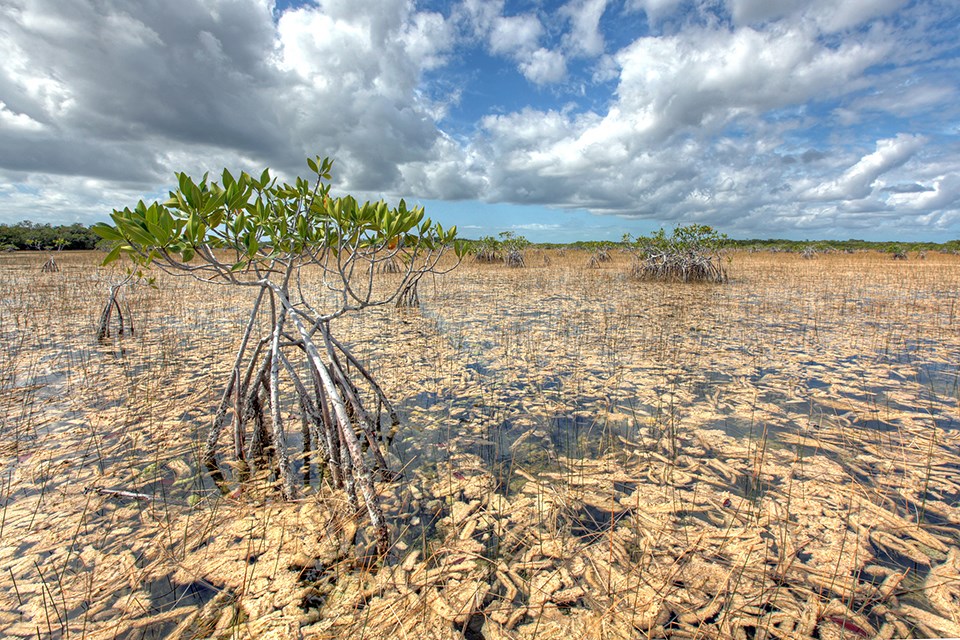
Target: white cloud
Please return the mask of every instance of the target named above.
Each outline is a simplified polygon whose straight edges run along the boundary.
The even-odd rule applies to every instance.
[[[31,131],[35,132],[42,129],[43,125],[32,118],[28,115],[21,113],[17,113],[10,110],[4,102],[0,101],[0,127],[25,131]]]
[[[105,219],[104,200],[124,204],[120,206],[132,206],[138,198],[149,197],[155,198],[166,195],[166,191],[149,192],[136,188],[127,188],[113,180],[71,176],[34,173],[28,177],[0,170],[0,200],[3,204],[3,211],[7,214],[5,222],[10,223],[27,220],[43,224],[71,224],[78,222],[90,224],[93,220]]]
[[[562,53],[541,48],[530,53],[528,57],[521,61],[519,67],[524,76],[535,84],[541,85],[560,81],[566,73],[566,65]]]
[[[524,56],[537,48],[537,44],[543,32],[543,27],[535,15],[528,14],[519,16],[497,17],[491,25],[489,36],[490,49],[492,53],[500,55],[505,54],[520,56]]]
[[[504,0],[465,0],[462,5],[462,10],[473,34],[485,42],[490,52],[496,55],[505,55],[513,57],[522,56],[537,48],[544,31],[543,26],[535,13],[504,16]]]
[[[402,33],[401,38],[406,53],[414,64],[422,69],[432,69],[442,66],[445,61],[445,54],[453,48],[455,34],[452,26],[441,14],[435,13],[421,12],[413,15],[412,20],[407,23]]]
[[[863,157],[836,179],[824,184],[819,185],[807,191],[806,197],[823,200],[858,200],[869,197],[873,192],[873,186],[879,176],[906,163],[928,141],[925,137],[917,135],[898,134],[896,138],[877,140],[875,151]]]
[[[493,24],[497,18],[501,16],[504,8],[504,0],[464,0],[461,6],[461,9],[470,23],[475,34],[480,35],[485,37],[491,29]]]
[[[283,170],[300,170],[303,156],[316,152],[338,156],[339,183],[348,188],[386,190],[396,187],[401,176],[396,165],[428,154],[438,133],[433,116],[437,109],[418,90],[423,70],[439,67],[453,42],[454,28],[438,13],[416,12],[412,0],[319,3],[283,13],[275,25],[269,4],[260,0],[180,0],[170,5],[144,6],[134,17],[111,6],[88,1],[18,0],[17,10],[0,14],[3,48],[14,53],[0,74],[0,97],[19,123],[57,124],[26,136],[7,126],[0,130],[0,167],[25,171],[45,170],[135,181],[165,178],[182,167],[167,164],[169,156],[222,159],[229,165],[244,156]]]
[[[816,7],[818,13],[817,21],[824,31],[831,32],[847,29],[860,25],[874,18],[886,15],[904,4],[908,0],[873,0],[866,2],[859,0],[843,0],[839,2],[835,0],[820,0]]]
[[[774,3],[767,0],[728,0],[727,4],[733,20],[735,24],[740,25],[752,24],[782,17],[810,4],[809,0],[780,0]]]
[[[561,225],[557,224],[539,223],[526,223],[524,224],[515,224],[510,226],[511,229],[525,231],[533,231],[556,230],[561,228]]]
[[[934,179],[932,189],[921,191],[895,193],[888,197],[887,202],[898,209],[905,208],[916,211],[928,211],[952,207],[956,208],[960,198],[960,173],[954,173]]]
[[[785,196],[772,196],[787,180],[778,173],[783,163],[771,162],[775,169],[750,164],[749,158],[771,157],[777,142],[760,137],[745,144],[725,137],[712,142],[710,137],[733,125],[753,127],[760,131],[766,126],[758,117],[771,110],[851,90],[863,69],[883,56],[880,48],[856,43],[829,49],[818,43],[813,32],[783,30],[767,34],[749,28],[730,32],[699,29],[672,36],[642,38],[618,53],[619,77],[616,98],[605,114],[529,110],[483,119],[490,188],[494,198],[521,202],[538,201],[671,219],[697,214],[731,215]]]
[[[931,82],[914,82],[881,87],[869,95],[851,102],[850,111],[856,114],[873,111],[881,111],[905,117],[931,109],[935,109],[944,104],[957,101],[960,95],[956,86],[949,84],[935,84]]]
[[[404,184],[409,193],[419,198],[439,200],[466,200],[476,198],[487,191],[488,185],[482,163],[485,159],[474,153],[465,153],[459,144],[448,136],[442,135],[436,139],[432,150],[421,159],[405,163],[401,168]]]
[[[810,100],[820,100],[855,88],[863,71],[884,57],[883,45],[851,43],[832,49],[819,44],[815,33],[798,29],[780,29],[766,33],[743,27],[734,31],[690,30],[681,35],[640,39],[620,52],[617,59],[621,66],[620,83],[617,90],[621,105],[633,112],[646,114],[649,125],[668,135],[680,127],[719,127],[742,114],[753,114]]]
[[[504,16],[504,0],[466,0],[462,7],[474,36],[483,40],[491,54],[508,58],[515,63],[519,72],[529,81],[536,85],[541,85],[559,82],[566,74],[566,62],[562,51],[548,49],[539,44],[545,35],[545,29],[539,17],[533,13]]]
[[[561,14],[569,18],[571,25],[571,29],[563,38],[565,48],[574,54],[590,57],[598,56],[604,52],[605,40],[600,28],[600,21],[607,7],[608,0],[572,0],[561,8]]]
[[[814,23],[825,32],[835,32],[857,26],[875,18],[889,14],[904,4],[906,0],[782,0],[774,2],[767,0],[726,0],[734,25],[746,25],[781,19],[786,17],[803,19]]]
[[[679,8],[683,4],[685,0],[628,0],[627,6],[634,10],[641,10],[646,13],[651,22],[656,23]]]

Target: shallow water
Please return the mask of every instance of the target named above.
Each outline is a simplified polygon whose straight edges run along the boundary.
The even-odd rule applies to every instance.
[[[617,267],[589,271],[576,261],[515,271],[467,264],[422,292],[422,315],[383,308],[335,327],[378,377],[404,418],[389,459],[404,479],[384,487],[387,511],[406,549],[429,552],[433,569],[464,566],[462,544],[489,561],[514,565],[556,535],[568,560],[621,538],[632,561],[651,556],[678,563],[692,553],[732,570],[742,550],[722,537],[732,529],[767,546],[757,566],[782,567],[784,549],[796,547],[797,588],[859,604],[875,627],[886,621],[842,581],[875,582],[874,567],[920,577],[901,590],[904,602],[935,612],[923,583],[960,539],[957,388],[960,328],[935,302],[957,296],[960,277],[927,276],[904,265],[836,263],[814,275],[805,263],[783,266],[744,257],[734,282],[721,288],[631,283]],[[213,597],[197,578],[223,559],[204,556],[204,548],[242,550],[254,539],[245,533],[219,534],[248,516],[211,525],[223,502],[197,468],[197,457],[249,299],[222,300],[190,287],[176,289],[174,312],[155,291],[132,301],[141,329],[132,337],[97,346],[76,329],[94,323],[96,303],[67,323],[55,308],[46,320],[3,309],[20,323],[2,325],[18,348],[6,350],[2,475],[3,537],[16,530],[16,547],[4,547],[0,559],[35,603],[43,595],[36,568],[15,560],[32,554],[62,574],[70,619],[112,614],[126,620],[172,618],[157,628],[170,629]],[[82,611],[80,575],[92,566],[112,585],[140,576],[124,597]],[[96,487],[147,493],[148,504],[85,492]],[[25,622],[53,610],[14,605]],[[290,407],[290,446],[298,449],[299,420]],[[451,543],[469,522],[485,533]],[[208,582],[226,590],[237,574],[226,572]],[[128,548],[138,561],[106,570]],[[311,595],[315,608],[332,607],[337,599]],[[173,575],[172,557],[195,573]],[[815,576],[821,566],[831,566],[833,583]],[[71,309],[71,286],[54,285]],[[285,534],[264,523],[261,540]],[[786,601],[765,601],[768,611],[790,605]],[[455,521],[475,499],[474,515]],[[510,503],[494,509],[491,494]],[[587,609],[586,599],[565,611]],[[149,637],[137,626],[130,637]],[[709,545],[689,547],[698,536]],[[953,261],[941,269],[955,275]]]

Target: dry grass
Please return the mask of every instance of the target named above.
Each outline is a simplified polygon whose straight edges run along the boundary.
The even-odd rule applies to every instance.
[[[42,273],[42,254],[0,255],[0,392],[0,634],[4,637],[209,637],[522,638],[575,637],[847,638],[960,636],[960,482],[958,393],[960,258],[933,254],[923,261],[894,261],[882,254],[798,256],[734,255],[726,286],[647,283],[630,279],[628,255],[590,269],[588,253],[528,250],[526,270],[469,261],[451,275],[421,282],[422,312],[388,309],[343,321],[340,328],[402,406],[407,419],[390,455],[404,479],[386,487],[385,506],[394,524],[395,554],[382,569],[371,565],[351,544],[360,536],[339,495],[324,488],[298,503],[283,503],[265,479],[233,498],[220,497],[196,471],[198,450],[241,325],[249,300],[229,299],[226,289],[161,278],[158,290],[139,288],[128,294],[138,334],[98,345],[94,331],[109,281],[97,276],[93,255],[58,254],[59,273]],[[148,501],[95,492],[98,488],[144,493]]]

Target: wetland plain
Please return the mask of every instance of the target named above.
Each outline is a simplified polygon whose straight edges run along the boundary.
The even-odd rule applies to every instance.
[[[228,495],[218,491],[197,462],[250,305],[239,291],[160,274],[155,288],[141,285],[124,293],[135,333],[97,341],[96,324],[120,268],[102,269],[98,253],[63,253],[58,272],[43,272],[43,254],[0,254],[0,636],[14,638],[648,638],[883,638],[960,636],[960,256],[935,253],[899,261],[880,253],[832,254],[732,253],[726,285],[641,282],[630,276],[631,256],[616,252],[598,268],[582,250],[528,249],[524,269],[467,260],[451,273],[421,280],[417,309],[376,308],[336,321],[338,331],[395,402],[403,421],[386,455],[398,478],[378,485],[394,543],[388,559],[373,562],[365,524],[321,477],[299,501],[283,501],[272,477],[258,477]],[[295,406],[287,424],[300,424]]]

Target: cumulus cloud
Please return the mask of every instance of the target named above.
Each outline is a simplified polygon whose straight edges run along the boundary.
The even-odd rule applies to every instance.
[[[738,25],[746,25],[766,22],[793,16],[800,16],[815,23],[825,32],[834,32],[853,27],[875,18],[889,14],[904,4],[907,0],[873,0],[869,2],[858,0],[780,0],[776,3],[765,0],[726,0],[734,23]]]
[[[956,207],[960,199],[960,174],[956,173],[944,176],[935,180],[932,187],[923,187],[917,190],[890,190],[894,193],[888,199],[888,204],[900,208],[905,208],[916,211],[926,211]]]
[[[836,179],[810,189],[806,194],[810,199],[829,200],[859,200],[868,197],[873,191],[873,185],[881,175],[906,163],[928,141],[925,137],[917,135],[899,134],[895,138],[878,140],[875,151],[863,157]]]
[[[411,1],[397,0],[390,2],[370,2],[366,11],[358,11],[355,3],[341,12],[323,2],[284,13],[277,22],[278,46],[276,63],[280,70],[295,74],[287,104],[282,105],[286,131],[297,136],[288,142],[299,158],[317,148],[338,158],[341,185],[352,190],[394,192],[400,185],[400,164],[417,160],[430,152],[439,133],[432,117],[432,105],[416,92],[423,69],[435,66],[452,40],[451,26],[438,13],[413,13]]]
[[[607,7],[608,0],[572,0],[561,8],[561,14],[567,17],[570,21],[571,26],[570,31],[565,34],[563,41],[565,48],[574,55],[593,57],[601,55],[605,49],[605,40],[600,28],[600,21]]]
[[[43,125],[25,113],[19,113],[7,108],[6,104],[0,101],[0,125],[5,129],[36,132],[43,129]]]
[[[545,34],[545,27],[536,13],[528,13],[513,15],[503,15],[505,9],[503,0],[465,0],[463,10],[473,35],[484,41],[490,53],[511,59],[516,65],[517,70],[529,81],[536,85],[541,85],[558,82],[565,76],[566,70],[565,56],[560,50],[544,48],[540,43]]]
[[[278,148],[281,138],[268,91],[281,83],[264,62],[264,51],[272,50],[273,34],[266,9],[256,3],[237,3],[228,20],[218,20],[200,6],[186,5],[172,11],[161,5],[145,5],[135,16],[101,3],[85,2],[60,3],[40,0],[18,2],[3,14],[5,40],[19,61],[0,70],[5,99],[45,127],[26,137],[4,129],[0,155],[0,167],[31,170],[18,151],[25,145],[34,147],[34,162],[52,172],[84,174],[98,177],[144,179],[144,166],[156,167],[161,150],[149,142],[250,150]]]
[[[328,0],[283,13],[275,24],[268,4],[259,0],[189,0],[141,6],[134,15],[108,4],[84,0],[68,3],[41,0],[18,0],[3,15],[5,40],[17,61],[0,71],[4,118],[21,124],[0,131],[0,167],[21,171],[47,171],[137,181],[156,179],[182,167],[168,167],[164,152],[173,149],[178,157],[214,158],[229,165],[246,158],[297,171],[304,155],[318,151],[338,156],[342,183],[356,189],[386,190],[395,187],[400,174],[396,165],[429,152],[438,133],[431,115],[432,104],[415,93],[423,71],[440,65],[453,40],[453,30],[441,14],[416,11],[409,0],[343,3]]]
[[[765,111],[845,92],[856,86],[863,71],[883,58],[885,50],[882,44],[848,43],[835,48],[824,47],[811,32],[798,28],[764,32],[745,27],[735,31],[693,30],[677,36],[639,39],[617,55],[621,70],[617,93],[621,104],[635,113],[643,113],[648,127],[663,134],[670,134],[680,127],[721,127],[740,115],[755,115]]]
[[[489,28],[489,41],[491,51],[496,54],[511,54],[521,57],[536,49],[538,41],[543,31],[542,26],[535,15],[527,14],[528,15],[502,17],[498,16],[491,24]]]
[[[711,137],[740,122],[755,127],[764,112],[850,89],[865,68],[882,57],[882,48],[853,43],[835,48],[822,47],[813,33],[799,29],[765,33],[748,28],[732,31],[698,29],[677,35],[640,38],[616,55],[619,80],[614,100],[606,113],[527,110],[483,119],[490,189],[489,197],[519,202],[551,202],[564,206],[673,220],[704,215],[715,215],[715,222],[730,222],[750,207],[760,206],[782,191],[787,178],[778,172],[779,162],[749,163],[746,159],[772,157],[772,147],[766,141]],[[809,148],[798,156],[807,165],[824,158],[824,153]]]
[[[565,60],[562,53],[541,48],[533,52],[520,63],[520,69],[524,76],[537,85],[556,82],[563,78],[566,72]]]
[[[627,6],[632,9],[642,11],[647,15],[649,20],[655,23],[676,10],[681,6],[684,0],[628,0]]]

